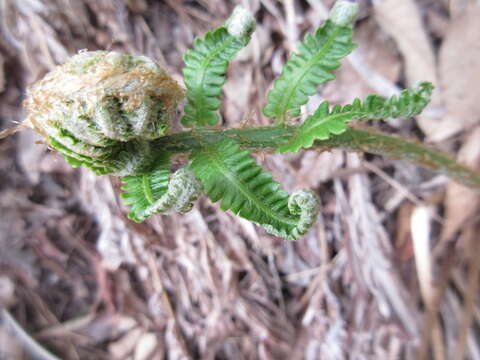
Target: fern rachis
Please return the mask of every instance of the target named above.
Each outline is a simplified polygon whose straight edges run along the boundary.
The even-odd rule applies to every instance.
[[[392,117],[401,117],[406,118],[414,116],[420,113],[428,103],[429,97],[432,91],[432,85],[428,83],[422,83],[415,89],[408,89],[403,91],[397,96],[393,96],[387,99],[377,95],[369,95],[363,103],[357,98],[353,103],[344,106],[336,105],[331,109],[329,103],[326,101],[319,106],[315,113],[309,116],[302,125],[296,128],[292,137],[289,143],[279,146],[278,150],[283,153],[288,152],[298,152],[301,147],[308,148],[312,146],[315,140],[325,140],[334,135],[338,135],[347,130],[346,123],[354,119],[370,119],[375,120],[384,119]]]

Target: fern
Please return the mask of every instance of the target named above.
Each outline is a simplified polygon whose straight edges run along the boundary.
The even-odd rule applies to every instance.
[[[328,101],[323,102],[314,114],[308,117],[302,125],[296,129],[296,132],[288,143],[280,146],[277,150],[282,153],[289,152],[298,152],[301,147],[308,148],[312,146],[315,140],[326,140],[332,135],[337,135],[347,130],[346,123],[355,118],[372,119],[399,118],[399,117],[406,118],[414,116],[420,113],[428,103],[433,87],[431,83],[421,83],[417,89],[407,89],[403,91],[398,95],[387,99],[377,95],[369,95],[363,103],[357,98],[353,103],[345,106],[335,105],[331,110]]]
[[[352,1],[337,0],[328,19],[319,30],[306,36],[299,49],[286,64],[279,78],[269,92],[264,114],[284,123],[268,126],[226,129],[203,127],[217,125],[219,118],[220,96],[228,64],[239,50],[248,43],[255,24],[253,16],[239,6],[224,25],[195,41],[194,48],[186,53],[184,70],[187,100],[182,124],[196,129],[164,134],[173,124],[173,113],[183,91],[159,65],[144,57],[133,57],[111,52],[80,52],[29,89],[26,103],[28,111],[27,124],[46,137],[50,146],[64,155],[68,162],[74,166],[84,165],[100,175],[109,174],[122,177],[123,201],[132,208],[127,216],[139,222],[159,213],[189,211],[202,190],[224,210],[229,210],[264,227],[270,233],[288,239],[297,239],[314,224],[318,213],[318,201],[313,191],[299,190],[289,196],[242,146],[249,149],[276,149],[280,152],[294,152],[314,146],[318,149],[341,147],[348,150],[373,152],[411,160],[447,174],[466,185],[480,189],[480,174],[420,144],[381,134],[347,127],[347,123],[353,119],[382,119],[392,117],[410,117],[418,114],[427,106],[433,87],[429,82],[388,99],[375,95],[368,96],[363,102],[357,99],[351,105],[331,107],[326,101],[300,125],[285,124],[288,116],[298,116],[301,108],[316,91],[319,85],[334,78],[332,71],[340,65],[340,60],[354,49],[352,41],[352,24],[359,7]],[[170,174],[170,154],[190,156],[191,162],[174,173]]]
[[[356,46],[352,41],[352,35],[351,18],[343,18],[332,17],[313,34],[307,34],[303,42],[298,45],[299,53],[294,55],[287,61],[279,78],[275,80],[273,88],[268,92],[268,103],[263,109],[264,115],[275,119],[284,123],[288,116],[299,116],[301,106],[307,103],[309,97],[315,94],[319,85],[335,78],[331,71],[341,66],[339,60],[349,54]]]
[[[253,157],[232,140],[225,138],[219,142],[204,148],[192,156],[194,162],[189,166],[202,183],[205,191],[213,202],[220,201],[222,210],[230,210],[235,213],[262,226],[269,232],[288,239],[296,239],[307,231],[316,218],[317,212],[315,197],[311,193],[300,196],[295,196],[289,206],[289,194],[281,190],[279,184],[273,181],[272,176],[257,165]],[[304,197],[311,197],[310,201],[306,201]]]
[[[184,108],[185,115],[182,120],[182,124],[187,127],[214,125],[218,124],[219,118],[218,112],[221,103],[219,99],[225,79],[225,73],[229,63],[241,49],[247,45],[255,24],[251,15],[241,8],[237,8],[232,16],[225,25],[207,33],[204,39],[195,39],[194,48],[187,51],[184,57],[185,66],[183,70],[184,80],[187,87],[187,96],[188,102]]]
[[[176,172],[170,177],[170,161],[168,153],[162,153],[157,158],[152,171],[138,176],[126,176],[122,178],[123,185],[122,188],[124,192],[121,196],[125,204],[132,206],[127,216],[136,222],[140,222],[155,214],[161,213],[178,212],[186,212],[190,210],[192,206],[192,202],[196,200],[202,188],[191,172],[185,169],[181,169]]]

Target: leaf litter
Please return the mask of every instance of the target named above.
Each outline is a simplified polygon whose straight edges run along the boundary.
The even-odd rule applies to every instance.
[[[61,157],[16,135],[0,141],[0,304],[5,310],[0,321],[0,355],[11,353],[17,359],[38,356],[43,350],[65,359],[349,359],[416,359],[422,343],[439,358],[449,359],[464,352],[471,359],[480,359],[478,306],[475,297],[478,272],[472,240],[478,232],[478,195],[431,173],[402,162],[357,154],[304,152],[287,158],[265,153],[257,156],[287,188],[314,187],[322,199],[322,213],[315,229],[295,243],[278,240],[249,223],[222,212],[203,199],[191,213],[182,216],[156,217],[141,225],[128,221],[118,199],[119,185],[117,179],[94,176],[84,169],[70,170]],[[372,5],[362,0],[357,37],[361,47],[356,58],[346,59],[338,77],[313,99],[310,107],[326,98],[344,103],[374,90],[385,94],[422,80],[431,80],[437,84],[437,95],[428,113],[417,120],[382,125],[411,138],[424,136],[471,166],[478,166],[478,86],[477,5],[473,2],[451,2],[375,0]],[[195,37],[224,20],[237,2],[223,0],[147,2],[143,0],[21,1],[2,2],[0,37],[0,131],[22,121],[21,101],[27,85],[45,74],[52,66],[80,49],[108,49],[150,56],[165,64],[180,80],[181,55]],[[260,112],[263,96],[295,41],[319,24],[332,1],[285,1],[241,1],[255,11],[261,33],[229,71],[231,78],[224,95],[228,105],[221,111],[228,126],[266,124]],[[415,256],[425,257],[428,273],[416,274]],[[13,319],[23,331],[22,337],[6,328],[5,319]],[[413,249],[413,238],[423,240],[421,253]],[[415,210],[424,205],[433,211],[428,217]],[[448,272],[441,271],[445,258],[452,259]],[[425,288],[438,304],[429,307]],[[428,328],[428,315],[435,319],[433,328]],[[30,340],[41,348],[24,346]]]

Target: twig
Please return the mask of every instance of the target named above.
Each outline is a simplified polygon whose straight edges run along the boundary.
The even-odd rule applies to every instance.
[[[79,329],[83,328],[89,324],[96,318],[96,314],[92,312],[86,315],[78,317],[59,324],[56,324],[48,328],[43,329],[34,335],[38,339],[60,336],[64,336],[66,332],[67,333],[71,333]]]
[[[454,264],[455,256],[446,256],[440,270],[440,283],[437,289],[435,298],[433,300],[430,308],[428,308],[427,313],[424,318],[424,324],[421,341],[417,354],[417,360],[423,360],[427,359],[428,346],[431,332],[436,322],[437,313],[442,299],[448,285],[448,281],[450,277],[451,270]],[[453,246],[449,243],[449,249],[445,252],[446,254],[453,253]]]
[[[0,311],[0,324],[4,324],[7,329],[15,336],[17,337],[22,347],[32,358],[40,360],[61,360],[57,357],[44,348],[25,331],[18,323],[10,313],[5,309],[0,310]]]
[[[469,244],[468,249],[469,264],[468,267],[468,285],[465,296],[465,303],[461,320],[458,339],[454,354],[454,360],[463,360],[466,348],[467,338],[468,331],[470,327],[475,306],[475,300],[478,292],[479,272],[480,260],[478,256],[478,252],[480,249],[480,244],[475,235],[476,228],[472,227],[467,229],[465,236],[467,236]]]
[[[410,191],[404,186],[400,183],[394,179],[385,172],[375,165],[368,162],[363,162],[363,166],[374,173],[381,178],[401,194],[405,198],[406,198],[417,205],[421,205],[421,200]]]
[[[164,305],[167,312],[168,313],[173,324],[173,330],[180,345],[182,349],[183,355],[191,358],[184,338],[178,325],[176,316],[174,310],[166,292],[164,287],[159,273],[157,267],[153,254],[149,252],[147,262],[148,260],[148,266],[152,275],[153,285],[156,292],[158,292]]]
[[[296,18],[294,2],[293,0],[284,0],[283,2],[285,10],[286,16],[286,25],[287,25],[286,29],[288,41],[288,46],[290,51],[295,51],[295,44],[298,38],[298,33],[296,23]]]
[[[432,258],[430,242],[431,231],[430,226],[430,220],[432,217],[428,208],[424,206],[417,206],[414,211],[411,218],[411,232],[418,278],[419,283],[422,296],[427,308],[430,311],[434,310],[435,292],[432,283]],[[445,359],[445,353],[440,325],[436,318],[433,318],[431,339],[433,346],[436,360],[441,360]]]

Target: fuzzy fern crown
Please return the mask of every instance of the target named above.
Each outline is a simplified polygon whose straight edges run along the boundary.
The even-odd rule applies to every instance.
[[[157,63],[144,56],[132,56],[103,51],[81,51],[29,88],[26,103],[28,114],[27,120],[36,131],[47,137],[50,146],[60,151],[73,166],[86,165],[99,174],[111,173],[125,175],[149,170],[150,141],[164,135],[169,126],[179,100],[184,96],[184,92]]]
[[[185,66],[183,70],[187,99],[181,124],[193,131],[183,133],[198,140],[195,151],[184,144],[189,160],[181,169],[171,174],[171,158],[166,133],[172,121],[175,109],[184,92],[159,65],[145,57],[129,56],[111,52],[81,52],[31,87],[26,102],[29,122],[34,129],[46,136],[51,147],[57,149],[74,166],[85,165],[98,174],[112,174],[122,176],[124,202],[132,208],[127,216],[136,221],[143,221],[154,214],[189,211],[198,197],[204,192],[213,202],[219,202],[222,210],[228,210],[263,227],[269,233],[291,240],[299,238],[315,223],[319,208],[317,197],[311,190],[299,190],[290,195],[281,189],[268,173],[260,167],[250,153],[225,131],[213,127],[220,123],[220,98],[228,64],[241,49],[247,45],[255,26],[254,17],[243,8],[237,7],[224,25],[195,40],[193,48],[187,51],[184,57]],[[411,117],[421,112],[428,102],[433,87],[425,82],[416,89],[403,91],[399,96],[388,99],[372,94],[363,101],[357,99],[350,105],[331,107],[326,101],[299,126],[288,126],[289,119],[300,116],[302,106],[317,92],[319,85],[335,78],[332,71],[340,66],[340,60],[355,48],[352,39],[352,26],[358,6],[347,1],[337,1],[325,23],[315,32],[307,35],[298,46],[299,52],[291,56],[268,94],[263,113],[277,124],[262,130],[266,139],[282,129],[289,132],[275,145],[257,138],[258,147],[275,147],[278,152],[294,152],[314,146],[315,141],[333,137],[346,131],[351,120],[360,118],[377,120],[393,117]]]

